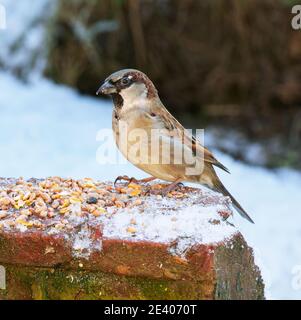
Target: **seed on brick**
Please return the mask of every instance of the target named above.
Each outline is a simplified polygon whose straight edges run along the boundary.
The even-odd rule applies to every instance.
[[[98,200],[96,197],[90,197],[87,201],[88,204],[97,204]]]

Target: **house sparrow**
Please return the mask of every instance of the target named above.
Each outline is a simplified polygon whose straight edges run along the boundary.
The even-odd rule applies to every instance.
[[[131,69],[126,69],[114,73],[107,78],[100,87],[97,92],[112,97],[114,105],[112,124],[115,140],[118,147],[122,154],[131,162],[139,168],[151,175],[151,178],[144,179],[143,181],[150,181],[156,179],[160,179],[172,182],[169,186],[162,190],[165,195],[176,187],[180,182],[189,182],[201,184],[230,198],[234,206],[241,216],[253,223],[253,221],[241,206],[227,190],[218,177],[215,171],[214,166],[222,169],[229,173],[228,169],[224,166],[215,158],[211,152],[200,144],[193,135],[188,133],[184,128],[168,111],[164,106],[159,97],[156,88],[149,78],[143,73],[137,70]],[[137,145],[137,141],[128,137],[133,132],[138,133],[146,133],[140,144],[140,157],[137,161],[137,153],[129,151]],[[190,166],[184,161],[182,156],[183,152],[189,153],[194,157],[196,164],[193,172],[189,172]],[[156,151],[152,150],[152,144],[159,141],[161,139],[160,149]],[[158,153],[161,161],[154,161],[154,156],[158,158]],[[122,128],[127,128],[124,132]],[[169,147],[173,144],[173,148]],[[153,152],[149,152],[150,148]]]

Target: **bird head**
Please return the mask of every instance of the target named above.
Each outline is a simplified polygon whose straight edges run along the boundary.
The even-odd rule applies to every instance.
[[[125,69],[116,72],[112,74],[105,80],[97,91],[97,95],[99,94],[110,95],[114,96],[119,95],[125,103],[129,103],[133,102],[137,99],[149,98],[153,98],[157,96],[157,91],[155,87],[149,78],[145,74],[140,71],[133,69]]]

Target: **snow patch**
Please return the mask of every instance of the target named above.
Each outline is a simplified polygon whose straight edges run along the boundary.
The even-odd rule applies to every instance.
[[[0,56],[0,65],[2,64],[6,70],[17,71],[24,76],[32,78],[39,77],[43,70],[45,63],[45,58],[46,54],[45,47],[45,43],[46,39],[45,34],[48,19],[53,12],[56,5],[56,0],[25,0],[19,1],[5,0],[1,0],[1,3],[4,7],[6,11],[6,30],[0,30],[1,45]]]
[[[92,239],[92,235],[91,231],[87,225],[83,226],[80,231],[76,233],[74,239],[72,248],[73,252],[73,256],[77,258],[83,258],[88,259],[92,251],[101,251],[102,247],[102,242],[99,240],[97,244],[99,245],[95,245],[95,243]]]
[[[201,205],[190,205],[194,202],[190,197],[183,201],[178,201],[166,198],[158,200],[154,196],[143,209],[137,207],[126,209],[121,209],[109,218],[103,217],[98,218],[104,223],[103,237],[108,238],[137,241],[152,241],[162,243],[175,243],[170,249],[170,253],[184,257],[186,250],[197,244],[212,244],[224,241],[238,232],[237,229],[221,218],[219,211],[223,211],[230,210],[224,205],[211,205],[207,206]],[[132,232],[127,231],[130,226]]]

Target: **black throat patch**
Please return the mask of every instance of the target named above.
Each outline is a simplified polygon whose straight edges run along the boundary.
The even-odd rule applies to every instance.
[[[119,93],[114,93],[110,96],[112,96],[112,99],[114,104],[116,108],[122,108],[123,106],[124,101],[122,97]]]

